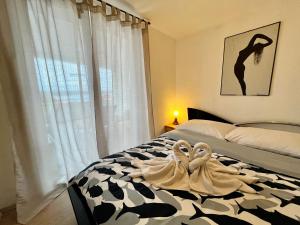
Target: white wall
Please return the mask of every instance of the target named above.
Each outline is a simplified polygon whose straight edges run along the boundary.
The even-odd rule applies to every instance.
[[[13,167],[13,160],[11,150],[11,146],[9,141],[8,122],[8,118],[2,92],[0,87],[0,182],[0,209],[13,205],[15,202],[16,195],[15,184],[15,179]]]
[[[176,86],[177,104],[183,113],[188,106],[201,108],[236,122],[243,121],[272,120],[276,121],[295,122],[300,123],[300,13],[300,1],[296,0],[288,0],[271,6],[270,10],[254,14],[244,15],[241,19],[202,31],[190,37],[177,41],[176,46]],[[249,96],[220,96],[224,40],[225,37],[275,22],[282,21],[280,30],[279,39],[270,96],[265,97]]]
[[[165,125],[172,122],[172,113],[175,108],[175,102],[176,94],[175,96],[176,80],[176,69],[175,61],[176,51],[176,44],[175,40],[164,34],[156,30],[150,26],[149,33],[150,60],[151,77],[152,85],[152,94],[153,110],[155,125],[155,131],[156,135],[162,134]]]

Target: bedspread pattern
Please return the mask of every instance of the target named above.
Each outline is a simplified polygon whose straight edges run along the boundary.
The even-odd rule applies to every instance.
[[[242,173],[251,175],[259,178],[259,183],[249,185],[256,190],[258,194],[248,194],[237,191],[225,196],[206,196],[191,192],[176,190],[165,190],[154,187],[142,179],[138,178],[132,179],[128,175],[134,168],[130,162],[133,159],[147,160],[156,157],[167,157],[170,153],[175,140],[165,137],[159,137],[151,142],[107,157],[103,159],[78,175],[74,180],[85,198],[97,224],[145,224],[149,225],[168,224],[270,224],[300,224],[300,180],[274,173],[268,170],[241,162],[237,160],[215,153],[214,152],[212,157],[216,158],[225,165],[240,167]]]

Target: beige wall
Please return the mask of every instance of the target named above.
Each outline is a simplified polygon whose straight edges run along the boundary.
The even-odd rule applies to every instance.
[[[281,4],[272,6],[272,10],[267,11],[263,11],[259,14],[254,14],[244,15],[241,19],[202,31],[190,37],[177,41],[176,46],[176,86],[177,104],[183,113],[188,106],[201,108],[219,115],[236,122],[245,121],[269,120],[278,121],[295,122],[300,123],[300,17],[300,1],[296,0],[289,0]],[[270,96],[265,97],[219,96],[221,82],[224,38],[231,35],[272,23],[282,21],[280,32]]]
[[[13,160],[11,150],[11,146],[9,140],[8,123],[8,119],[5,105],[4,103],[3,94],[0,86],[0,182],[0,209],[6,207],[13,205],[15,202],[16,191],[15,188],[15,178],[13,168]]]
[[[152,85],[152,92],[153,110],[155,125],[155,131],[156,135],[162,134],[164,125],[172,122],[172,113],[176,106],[175,103],[175,93],[176,83],[175,78],[176,70],[175,61],[176,51],[175,53],[176,46],[176,42],[168,36],[150,27],[149,32],[150,58],[151,79]]]

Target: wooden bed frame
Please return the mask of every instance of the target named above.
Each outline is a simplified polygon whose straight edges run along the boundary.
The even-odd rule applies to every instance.
[[[97,225],[92,214],[92,213],[89,208],[85,198],[82,195],[77,185],[76,184],[72,184],[72,185],[68,187],[68,191],[72,205],[73,206],[74,212],[78,225]]]
[[[189,108],[187,109],[188,113],[188,118],[189,120],[196,119],[210,120],[219,122],[233,124],[233,123],[225,119],[215,115],[199,109],[191,108]]]

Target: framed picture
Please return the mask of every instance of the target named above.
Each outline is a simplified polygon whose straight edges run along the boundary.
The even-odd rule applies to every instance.
[[[270,89],[272,78],[279,32],[280,26],[280,21],[269,25],[231,36],[225,38],[224,42],[223,65],[220,95],[232,95],[237,96],[241,95],[248,96],[268,96],[270,93]]]

